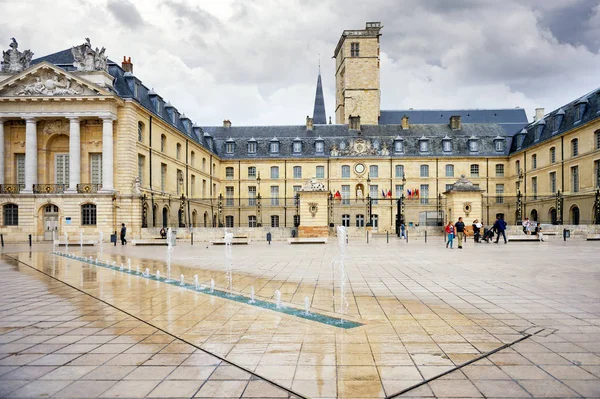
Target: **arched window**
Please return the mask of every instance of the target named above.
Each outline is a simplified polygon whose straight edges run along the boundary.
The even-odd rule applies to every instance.
[[[479,165],[477,164],[472,164],[470,167],[470,173],[471,177],[479,177]]]
[[[202,171],[205,171],[206,169],[206,158],[203,158],[202,161]]]
[[[571,153],[572,157],[574,157],[578,156],[578,139],[576,138],[572,140],[571,141]]]
[[[294,166],[293,169],[293,178],[298,179],[302,178],[302,167],[300,166]]]
[[[168,226],[168,211],[167,207],[164,207],[162,210],[162,227],[167,228]]]
[[[398,178],[402,178],[404,175],[404,166],[402,165],[396,165],[395,168],[395,177]]]
[[[4,221],[4,225],[7,226],[18,226],[18,205],[14,204],[6,204],[3,208]]]
[[[279,167],[276,166],[272,166],[270,169],[271,180],[272,179],[278,179],[279,177]]]
[[[138,140],[139,142],[143,142],[144,137],[144,125],[141,121],[139,122],[138,123]]]
[[[445,168],[445,173],[446,177],[454,177],[454,165],[452,164],[447,164]]]
[[[549,159],[552,164],[556,162],[556,149],[555,147],[551,147],[549,151]]]
[[[176,145],[176,157],[179,161],[181,157],[181,145],[182,144],[178,143]]]
[[[190,160],[191,166],[195,166],[195,152],[193,151],[191,151],[190,156]]]
[[[166,137],[163,133],[163,135],[161,135],[161,152],[164,152],[166,147]]]
[[[97,221],[96,212],[96,205],[94,204],[83,204],[81,207],[82,216],[82,220],[81,224],[85,226],[86,225],[96,225],[96,219]]]
[[[343,178],[350,178],[350,166],[348,165],[342,165],[341,170],[342,179]]]

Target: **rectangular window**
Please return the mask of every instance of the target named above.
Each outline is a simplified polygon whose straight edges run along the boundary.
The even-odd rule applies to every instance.
[[[479,165],[477,164],[472,164],[470,167],[470,171],[471,177],[475,178],[479,177]]]
[[[8,204],[4,205],[4,226],[18,226],[18,205],[14,204]]]
[[[504,184],[496,184],[496,202],[497,204],[501,204],[504,203],[503,197],[504,191]]]
[[[248,153],[251,154],[255,154],[257,149],[257,143],[255,142],[249,142],[248,145]]]
[[[378,176],[378,166],[376,165],[371,165],[369,168],[369,173],[371,178],[377,178]]]
[[[271,226],[272,228],[279,227],[279,216],[277,215],[272,215],[271,218]]]
[[[145,161],[145,157],[142,155],[138,154],[138,178],[141,185],[143,185],[144,180],[143,179],[143,174]]]
[[[429,177],[429,165],[421,165],[420,168],[420,177],[424,178]]]
[[[359,57],[360,50],[359,43],[353,42],[355,43],[351,43],[351,57]]]
[[[102,184],[102,154],[95,153],[97,154],[90,154],[90,180],[91,184]]]
[[[495,149],[497,152],[501,152],[504,151],[504,140],[499,139],[495,141]]]
[[[234,227],[234,216],[232,215],[227,215],[225,218],[225,227],[232,228]]]
[[[234,204],[234,187],[230,186],[226,186],[226,206],[233,206]]]
[[[342,185],[342,193],[341,191],[342,199],[342,205],[349,205],[350,203],[350,185]]]
[[[395,177],[398,178],[402,178],[404,175],[404,166],[402,165],[396,165],[395,168]]]
[[[446,177],[454,177],[454,165],[448,164],[450,165],[446,165],[445,170]]]
[[[270,149],[270,153],[275,154],[279,152],[279,142],[275,141],[276,142],[270,142],[269,149]]]
[[[572,157],[574,157],[578,156],[578,139],[573,139],[571,142]]]
[[[296,179],[301,179],[302,177],[302,167],[300,166],[294,166],[293,169],[293,178]]]
[[[226,167],[226,179],[230,180],[234,179],[234,168],[232,167]]]
[[[600,149],[600,131],[597,131],[595,134],[595,149]]]
[[[395,195],[397,199],[401,198],[403,193],[404,187],[403,185],[395,185]]]
[[[537,199],[538,187],[537,181],[537,177],[532,177],[531,183],[532,185],[533,199],[535,200]]]
[[[420,152],[428,152],[429,150],[429,141],[425,140],[420,140],[419,143],[419,148]]]
[[[196,179],[195,175],[191,175],[191,191],[190,193],[192,198],[196,197],[195,196],[196,183]]]
[[[341,170],[342,178],[350,178],[350,166],[348,165],[343,165]]]
[[[404,142],[401,140],[395,140],[394,143],[394,149],[395,153],[403,153],[404,151]]]
[[[556,172],[551,172],[549,175],[549,184],[551,193],[554,194],[556,193],[557,186],[556,185]]]
[[[453,186],[453,184],[446,184],[445,187],[445,191],[449,191],[452,190]]]
[[[256,178],[256,167],[248,167],[248,177],[249,179],[253,179]]]
[[[166,191],[166,187],[167,169],[167,165],[161,163],[161,191],[164,192]]]
[[[64,185],[69,184],[69,154],[55,154],[55,184]]]
[[[271,179],[279,179],[279,167],[275,166],[274,166],[270,168],[270,171]]]
[[[364,215],[360,214],[358,215],[356,215],[356,227],[364,227]]]
[[[202,182],[202,198],[206,198],[206,187],[207,183],[205,179],[203,179]]]
[[[226,153],[229,154],[233,154],[234,152],[235,147],[235,143],[231,142],[227,142],[229,143],[226,143]]]
[[[419,195],[421,205],[422,204],[428,204],[429,202],[429,185],[427,184],[424,184],[420,185],[420,190]]]
[[[575,167],[571,167],[571,184],[572,192],[579,192],[579,179],[578,166],[573,166]]]
[[[343,214],[342,217],[342,226],[349,227],[350,227],[350,215],[348,214]]]
[[[15,154],[16,170],[16,183],[22,185],[26,184],[25,183],[25,154]]]
[[[316,169],[316,178],[322,179],[325,178],[325,170],[324,166],[317,166]]]
[[[270,187],[271,195],[271,205],[274,206],[278,206],[279,204],[279,186],[272,186]]]
[[[317,141],[315,145],[315,149],[316,153],[323,153],[324,151],[324,142],[322,141]]]
[[[377,204],[378,202],[377,197],[378,199],[378,185],[370,185],[369,188],[369,195],[373,204]]]
[[[249,186],[248,189],[248,205],[251,206],[256,206],[256,194],[257,194],[256,190],[256,186]]]
[[[442,145],[443,143],[443,151],[446,152],[452,152],[452,141],[450,140],[443,140]]]
[[[298,141],[294,141],[296,142],[293,142],[293,153],[294,153],[298,154],[302,152],[302,142]]]
[[[496,177],[504,177],[504,164],[496,164],[495,169]]]
[[[534,154],[532,156],[532,169],[536,169],[537,167],[537,156],[538,155]]]
[[[556,161],[556,149],[557,148],[553,147],[551,148],[550,149],[550,163],[555,163]]]
[[[85,204],[81,206],[82,216],[82,225],[96,225],[97,223],[96,205],[92,204]]]
[[[598,160],[594,162],[595,178],[595,186],[596,188],[600,188],[600,160]]]
[[[248,226],[251,227],[257,227],[257,219],[255,215],[250,215],[252,216],[248,216]]]

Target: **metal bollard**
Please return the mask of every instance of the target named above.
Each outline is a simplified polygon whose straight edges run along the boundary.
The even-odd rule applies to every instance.
[[[386,242],[389,243],[389,233],[386,229]]]
[[[366,234],[366,241],[368,245],[369,242],[369,232],[367,229]]]
[[[194,234],[192,231],[191,236],[191,244],[193,247],[193,234]]]
[[[29,234],[29,245],[31,248],[32,244],[32,236],[33,235]]]
[[[0,234],[0,236],[1,246],[4,247],[4,243],[3,234]]]
[[[427,243],[427,231],[425,231],[425,236],[424,234],[425,239],[425,243]]]

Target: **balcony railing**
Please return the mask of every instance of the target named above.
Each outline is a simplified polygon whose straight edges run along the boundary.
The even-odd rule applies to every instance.
[[[25,185],[23,184],[4,184],[0,185],[0,194],[18,194],[23,190],[25,189]]]
[[[33,193],[38,194],[62,194],[68,188],[68,184],[34,184],[33,187]]]
[[[102,185],[100,184],[95,184],[88,183],[84,184],[78,184],[77,187],[77,192],[80,193],[86,194],[97,193],[100,189],[101,191]]]

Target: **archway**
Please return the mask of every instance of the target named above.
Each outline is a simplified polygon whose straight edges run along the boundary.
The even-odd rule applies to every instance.
[[[203,225],[205,228],[208,227],[208,213],[206,212],[204,212],[203,221]]]
[[[532,209],[530,213],[530,220],[536,222],[538,221],[538,213],[536,209]]]
[[[152,209],[152,225],[153,227],[157,227],[157,219],[158,209],[158,205],[155,204]]]
[[[555,208],[551,208],[549,212],[549,219],[550,219],[552,224],[555,225],[559,224],[558,223],[557,216],[557,211]]]
[[[184,211],[181,209],[179,209],[178,214],[178,227],[182,228],[185,227],[184,218]]]
[[[41,228],[43,231],[37,231],[41,234],[43,234],[43,241],[50,241],[54,238],[59,238],[60,233],[59,228],[59,210],[58,206],[50,203],[44,205],[39,209],[38,213],[43,221],[43,223],[37,229]],[[54,237],[52,236],[54,231]]]
[[[168,209],[167,207],[163,207],[162,214],[162,227],[167,228],[168,226]]]
[[[192,213],[192,222],[191,227],[197,227],[197,212],[195,209]]]
[[[213,222],[212,220],[213,227],[217,227],[217,214],[214,214],[213,217]]]
[[[571,222],[572,225],[579,225],[580,221],[580,210],[578,206],[577,205],[573,205],[570,210]]]

